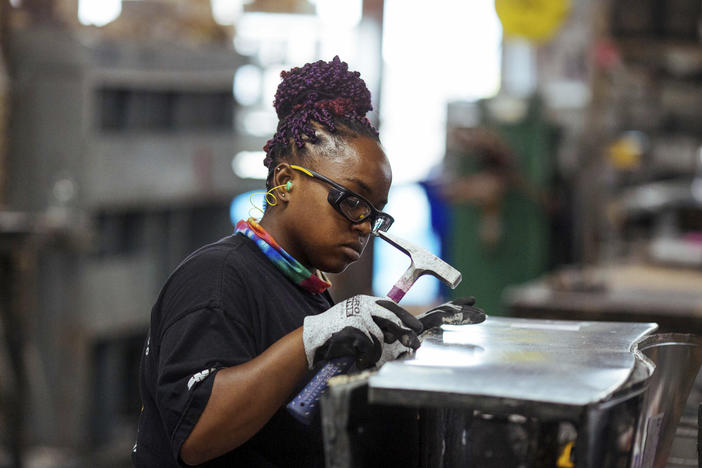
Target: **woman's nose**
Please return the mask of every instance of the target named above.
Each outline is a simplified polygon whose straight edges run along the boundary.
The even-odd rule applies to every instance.
[[[370,218],[367,219],[359,223],[355,223],[352,225],[354,230],[358,231],[360,233],[365,237],[369,236],[371,232],[372,229],[371,222]]]

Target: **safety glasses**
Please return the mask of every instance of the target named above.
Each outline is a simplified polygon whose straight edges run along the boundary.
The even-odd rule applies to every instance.
[[[393,217],[376,209],[368,200],[352,191],[320,174],[314,171],[295,165],[289,166],[311,177],[316,178],[325,182],[331,186],[328,195],[328,201],[332,206],[338,212],[351,222],[355,224],[362,223],[369,219],[373,233],[379,231],[386,231],[390,228],[394,221]]]

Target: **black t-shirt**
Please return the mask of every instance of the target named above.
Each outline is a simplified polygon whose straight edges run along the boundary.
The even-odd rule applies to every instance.
[[[140,368],[140,389],[143,407],[132,457],[135,466],[148,468],[185,466],[179,458],[180,448],[203,412],[210,395],[215,374],[219,369],[244,363],[257,356],[282,337],[301,326],[305,316],[320,313],[332,306],[332,300],[328,293],[312,294],[294,284],[262,253],[255,243],[242,234],[236,234],[202,248],[189,256],[172,274],[163,288],[152,310],[150,330],[143,350]],[[323,466],[323,447],[319,422],[307,427],[298,422],[282,407],[256,435],[237,449],[204,465],[208,467],[269,466]],[[311,371],[296,390],[301,389],[312,376]]]

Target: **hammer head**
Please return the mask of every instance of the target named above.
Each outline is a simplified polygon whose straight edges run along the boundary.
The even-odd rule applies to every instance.
[[[375,234],[401,251],[410,257],[411,263],[409,267],[403,275],[397,282],[391,291],[388,296],[395,301],[399,301],[419,277],[425,274],[431,274],[453,289],[459,284],[462,278],[461,273],[453,267],[427,250],[386,232],[378,231]]]

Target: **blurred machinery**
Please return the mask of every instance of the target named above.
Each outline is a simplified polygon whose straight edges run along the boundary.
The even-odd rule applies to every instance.
[[[465,279],[455,292],[457,296],[474,295],[488,314],[501,314],[500,293],[506,286],[523,282],[541,274],[549,268],[551,212],[550,192],[554,170],[555,128],[542,114],[541,101],[536,97],[529,99],[514,99],[499,95],[494,98],[476,103],[455,102],[449,105],[447,123],[447,147],[441,182],[441,198],[445,201],[449,226],[444,236],[445,257],[463,273]]]
[[[702,65],[699,24],[702,17],[702,5],[694,0],[667,1],[653,0],[645,2],[597,1],[593,16],[591,95],[581,154],[577,183],[581,265],[564,267],[506,291],[503,302],[510,315],[521,317],[588,320],[656,321],[662,331],[702,335],[702,199],[699,192],[702,169],[702,140],[699,136]],[[702,377],[698,376],[674,439],[668,466],[689,466],[697,463],[698,407],[702,393]]]
[[[702,102],[700,79],[702,75],[702,56],[699,25],[702,18],[702,6],[694,0],[665,1],[652,0],[637,4],[636,12],[630,10],[631,2],[602,1],[598,5],[594,22],[592,92],[587,133],[590,142],[583,150],[583,182],[582,193],[584,221],[585,259],[588,263],[606,262],[622,258],[635,258],[696,267],[702,266],[702,244],[698,239],[702,230],[702,197],[695,189],[702,166],[700,129]]]
[[[0,465],[18,467],[23,466],[25,444],[29,430],[27,426],[27,406],[33,402],[31,396],[41,390],[35,378],[37,374],[31,371],[33,366],[41,366],[36,350],[36,340],[33,331],[37,328],[34,315],[37,293],[37,272],[40,258],[47,249],[55,248],[72,251],[85,241],[81,236],[86,230],[81,219],[73,217],[55,216],[56,213],[31,214],[19,212],[1,211],[0,216],[0,337],[0,373],[3,377],[0,381],[0,434],[1,448]]]
[[[9,157],[8,206],[28,213],[46,213],[69,221],[77,216],[87,222],[79,227],[86,240],[70,249],[54,245],[42,250],[37,260],[32,312],[26,347],[33,355],[27,378],[30,387],[24,405],[26,442],[81,453],[102,453],[114,461],[110,446],[124,459],[130,451],[139,409],[137,364],[148,325],[150,308],[166,276],[189,251],[232,232],[227,210],[233,195],[253,188],[252,183],[238,178],[232,173],[232,156],[239,151],[261,148],[261,139],[240,134],[235,127],[237,105],[232,95],[233,74],[246,61],[229,46],[205,41],[196,44],[130,34],[118,40],[79,30],[74,32],[54,24],[38,24],[12,31],[9,56],[13,78],[13,110]],[[142,2],[125,2],[125,7],[138,9]],[[161,24],[169,12],[160,9]],[[99,459],[87,464],[98,467]],[[201,31],[198,37],[212,38]]]

